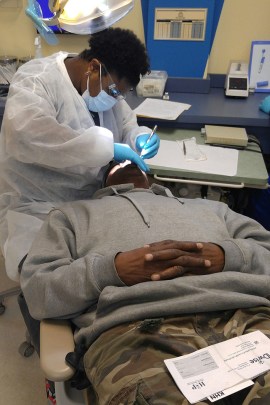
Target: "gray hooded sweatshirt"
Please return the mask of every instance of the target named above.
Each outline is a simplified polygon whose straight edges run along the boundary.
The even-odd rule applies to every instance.
[[[270,305],[270,233],[255,221],[234,212],[224,203],[201,199],[179,199],[173,196],[169,190],[161,186],[154,185],[148,190],[135,188],[130,184],[106,188],[99,191],[92,200],[71,202],[51,211],[31,249],[23,267],[21,278],[21,285],[32,316],[37,319],[52,318],[70,318],[76,326],[75,340],[78,344],[83,340],[88,346],[104,331],[116,325],[135,320],[184,314]],[[150,281],[127,287],[119,278],[113,261],[118,252],[131,250],[141,247],[145,244],[160,241],[166,239],[215,243],[222,247],[225,253],[225,266],[222,272],[210,275],[184,276],[170,280],[154,282]]]

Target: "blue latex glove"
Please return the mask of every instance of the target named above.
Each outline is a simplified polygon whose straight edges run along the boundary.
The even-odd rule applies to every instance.
[[[139,135],[136,139],[136,148],[138,152],[140,152],[141,155],[143,159],[149,159],[153,157],[157,154],[160,144],[160,139],[157,134],[154,134],[151,139],[147,142],[149,138],[150,134],[142,134],[144,135]]]
[[[131,149],[129,145],[125,144],[114,143],[114,159],[118,162],[122,162],[126,160],[129,160],[137,165],[141,170],[145,172],[149,172],[149,168],[145,162],[143,160],[136,152]]]
[[[267,96],[261,103],[259,106],[259,109],[268,114],[270,114],[270,96]]]

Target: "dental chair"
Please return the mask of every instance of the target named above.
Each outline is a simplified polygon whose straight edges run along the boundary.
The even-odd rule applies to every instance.
[[[33,347],[29,333],[26,330],[25,337],[25,341],[23,341],[20,345],[18,349],[19,353],[24,357],[30,357],[34,352],[34,347]],[[21,291],[19,287],[14,287],[7,290],[0,292],[0,315],[4,314],[6,307],[4,303],[5,298],[16,295],[19,295]]]
[[[14,296],[18,296],[18,303],[27,328],[26,339],[20,346],[18,350],[22,356],[27,357],[32,355],[36,346],[36,340],[39,339],[40,349],[40,365],[46,379],[54,383],[55,395],[57,405],[90,405],[84,392],[72,387],[68,380],[73,376],[74,370],[65,361],[66,354],[74,350],[73,332],[68,321],[45,320],[40,323],[40,333],[34,333],[30,329],[25,317],[25,313],[28,309],[27,307],[19,285],[0,292],[0,315],[4,314],[6,307],[4,301],[7,297]],[[5,271],[3,265],[0,269]],[[3,259],[0,264],[4,263]],[[55,403],[51,401],[51,405]]]
[[[6,309],[5,300],[7,298],[13,296],[17,296],[20,294],[21,290],[19,285],[7,289],[0,292],[0,315],[3,315]],[[33,354],[34,350],[29,333],[26,331],[25,337],[25,341],[19,346],[18,350],[20,354],[24,357],[29,357]],[[0,254],[0,271],[1,271],[5,272],[4,265],[4,259],[1,253]]]
[[[5,312],[6,308],[5,304],[4,303],[5,298],[12,296],[17,295],[20,293],[20,287],[15,287],[8,289],[1,292],[0,293],[0,315],[1,315]]]
[[[29,312],[27,304],[22,292],[18,297],[19,306],[34,347],[40,358],[40,366],[45,378],[48,401],[49,405],[91,405],[87,401],[86,390],[80,390],[73,387],[70,379],[75,375],[75,368],[71,367],[66,361],[66,354],[74,352],[75,346],[73,334],[73,330],[71,324],[68,320],[60,320],[52,319],[39,321],[32,318]]]
[[[16,286],[0,292],[0,315],[2,315],[5,311],[6,307],[4,303],[5,298],[12,296],[17,295],[20,293],[20,287],[18,286]],[[4,262],[4,258],[0,252],[0,270],[4,275],[5,271]]]
[[[40,365],[46,379],[54,384],[56,402],[52,400],[48,404],[65,405],[90,405],[87,399],[85,390],[78,390],[72,387],[68,380],[74,375],[74,369],[66,363],[65,358],[68,352],[74,352],[74,346],[73,332],[69,322],[60,320],[45,320],[40,323],[31,318],[32,322],[36,322],[34,330],[29,322],[30,316],[29,311],[19,285],[0,292],[0,315],[4,314],[6,307],[4,301],[7,297],[14,296],[18,296],[18,302],[27,330],[26,335],[26,339],[20,346],[18,350],[21,355],[25,357],[31,356],[36,349],[40,356]],[[0,260],[0,270],[5,272],[4,263],[4,259],[1,255]],[[49,388],[47,383],[46,385],[47,393]]]
[[[74,375],[74,369],[67,364],[65,360],[67,353],[74,351],[74,345],[73,332],[69,322],[62,320],[43,320],[40,324],[40,364],[46,378],[50,381],[54,381],[56,405],[79,405],[83,404],[90,405],[87,399],[86,392],[85,390],[77,390],[76,388],[72,388],[70,383],[68,380]]]

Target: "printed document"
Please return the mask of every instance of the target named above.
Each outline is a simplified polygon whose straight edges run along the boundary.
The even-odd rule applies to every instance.
[[[155,118],[170,120],[175,120],[183,111],[187,110],[192,106],[189,104],[187,104],[158,99],[146,98],[138,107],[133,110],[137,116],[141,116]]]
[[[270,369],[270,339],[260,331],[256,331],[248,334],[225,341],[196,351],[190,354],[175,358],[165,360],[166,365],[178,387],[191,404],[193,404],[207,398],[212,402],[231,394],[252,384],[252,379],[262,374]]]

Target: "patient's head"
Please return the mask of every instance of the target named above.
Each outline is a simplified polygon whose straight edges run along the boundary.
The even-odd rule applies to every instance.
[[[138,166],[133,163],[113,163],[110,167],[107,173],[107,177],[105,181],[105,187],[109,186],[121,184],[133,183],[136,188],[144,188],[149,189],[149,184],[147,176],[144,172],[140,170]]]

